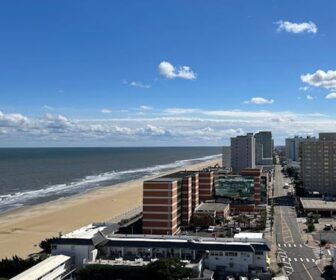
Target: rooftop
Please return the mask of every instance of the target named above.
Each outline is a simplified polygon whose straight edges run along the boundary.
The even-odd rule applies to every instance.
[[[263,233],[254,233],[246,232],[242,232],[234,235],[234,239],[244,240],[249,239],[263,239]]]
[[[312,209],[325,210],[335,210],[336,212],[336,201],[327,201],[317,198],[300,198],[301,203],[304,209],[308,210]]]
[[[209,237],[187,236],[176,236],[154,235],[114,235],[108,237],[108,241],[105,246],[140,248],[187,248],[193,250],[205,250],[242,251],[246,251],[253,252],[257,250],[260,251],[269,251],[270,248],[264,239],[251,239],[237,240],[233,238],[213,238]]]
[[[208,202],[203,202],[205,203],[201,203],[195,210],[196,211],[223,211],[224,208],[228,207],[229,204],[224,203]]]
[[[102,232],[104,234],[109,234],[115,232],[119,227],[119,225],[117,224],[93,223],[95,224],[90,224],[78,229],[66,234],[62,235],[62,238],[73,238],[88,239],[92,239],[98,232]]]

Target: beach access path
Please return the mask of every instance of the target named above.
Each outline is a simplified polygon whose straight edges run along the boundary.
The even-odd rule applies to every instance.
[[[22,208],[0,214],[0,258],[15,256],[26,257],[30,254],[35,253],[40,251],[39,242],[49,237],[58,236],[60,232],[67,233],[90,223],[107,221],[128,211],[142,205],[142,187],[143,181],[160,175],[157,175],[126,182],[107,187],[98,188],[80,195],[73,196],[55,201],[40,204]],[[181,167],[161,174],[165,174],[180,170],[198,170],[202,168],[221,163],[219,159]]]

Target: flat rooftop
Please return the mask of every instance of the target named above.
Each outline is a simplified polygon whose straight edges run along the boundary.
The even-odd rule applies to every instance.
[[[194,176],[197,172],[198,174],[203,173],[213,172],[220,169],[216,169],[204,168],[206,169],[196,170],[183,170],[176,172],[164,175],[153,179],[147,180],[144,181],[147,182],[170,182],[182,180],[185,177]]]
[[[206,203],[201,203],[200,205],[196,207],[195,211],[223,211],[223,209],[227,207],[229,204],[224,203],[210,202],[204,202]]]
[[[98,232],[102,232],[104,234],[109,234],[114,232],[119,228],[118,224],[93,223],[95,224],[90,224],[82,227],[69,233],[62,235],[62,238],[69,238],[92,239]]]
[[[267,251],[271,250],[266,240],[258,238],[256,239],[248,239],[240,240],[232,238],[219,238],[187,236],[141,235],[117,235],[108,236],[108,240],[105,246],[112,247],[120,247],[143,248],[185,248],[193,250],[216,250],[239,251],[250,251],[252,252],[258,250]]]
[[[332,211],[330,210],[336,211],[336,201],[325,201],[321,199],[317,198],[300,198],[301,203],[304,209],[307,210],[319,210]]]

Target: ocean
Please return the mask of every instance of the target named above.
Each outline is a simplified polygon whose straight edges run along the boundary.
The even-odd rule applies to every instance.
[[[221,147],[148,147],[144,148],[0,148],[0,212],[6,211],[29,205],[55,200],[85,192],[94,188],[107,186],[143,177],[152,175],[188,164],[192,164],[219,157],[221,153]]]

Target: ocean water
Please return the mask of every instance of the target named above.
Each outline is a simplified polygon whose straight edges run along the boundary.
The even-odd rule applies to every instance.
[[[152,148],[4,148],[0,149],[0,212],[6,211],[20,207],[55,200],[84,192],[97,187],[102,187],[152,175],[188,164],[197,163],[209,159],[213,159],[220,156],[221,147],[154,147]]]

